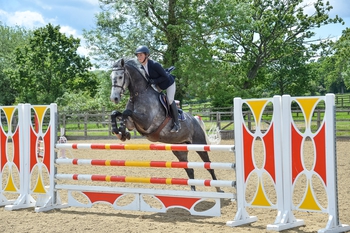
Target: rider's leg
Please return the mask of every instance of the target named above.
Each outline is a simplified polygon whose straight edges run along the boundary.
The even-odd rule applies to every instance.
[[[177,132],[181,129],[181,125],[180,125],[178,117],[179,117],[179,115],[177,107],[175,102],[174,100],[170,106],[171,111],[173,116],[174,121],[174,125],[170,132]]]
[[[178,117],[178,110],[175,102],[174,99],[176,88],[176,86],[175,81],[172,85],[167,88],[167,97],[170,104],[170,109],[172,113],[174,121],[174,125],[170,132],[178,132],[181,128]]]

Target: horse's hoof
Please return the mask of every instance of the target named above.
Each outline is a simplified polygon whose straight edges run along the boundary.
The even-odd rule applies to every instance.
[[[122,137],[118,132],[117,134],[113,134],[120,140],[122,139]]]
[[[131,134],[128,132],[126,132],[126,136],[125,136],[127,140],[130,140],[131,138]]]
[[[218,187],[216,188],[217,192],[222,193],[224,193],[224,191]]]

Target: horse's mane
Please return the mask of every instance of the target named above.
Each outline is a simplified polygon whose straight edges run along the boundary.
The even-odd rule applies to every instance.
[[[141,70],[141,66],[139,62],[136,59],[132,58],[120,58],[114,63],[113,64],[112,69],[117,69],[122,67],[122,62],[124,59],[124,65],[130,67],[131,67],[138,73],[147,81],[147,78],[145,76],[144,71]]]
[[[112,68],[116,68],[121,67],[121,61],[124,60],[125,64],[129,66],[131,66],[140,71],[140,65],[137,61],[136,59],[132,58],[121,58],[119,59],[115,62],[113,63]]]

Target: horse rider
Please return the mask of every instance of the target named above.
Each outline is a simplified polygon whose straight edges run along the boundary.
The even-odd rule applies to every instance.
[[[164,69],[161,64],[155,61],[150,59],[150,52],[147,46],[139,46],[135,52],[136,57],[137,55],[137,60],[141,63],[141,67],[145,72],[146,76],[151,84],[157,85],[161,90],[166,90],[168,100],[170,104],[170,109],[172,113],[174,121],[174,125],[170,132],[178,132],[181,128],[178,117],[178,110],[174,98],[176,90],[175,77],[167,73]]]

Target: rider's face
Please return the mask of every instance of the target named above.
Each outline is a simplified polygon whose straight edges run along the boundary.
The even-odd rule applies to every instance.
[[[138,61],[141,63],[143,63],[145,61],[146,55],[143,53],[138,53],[137,56]]]

